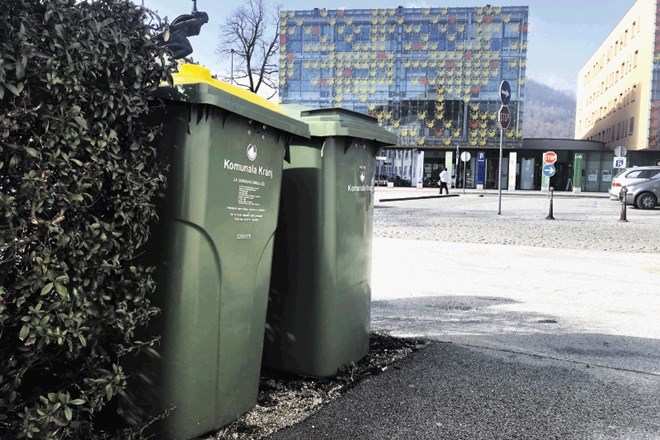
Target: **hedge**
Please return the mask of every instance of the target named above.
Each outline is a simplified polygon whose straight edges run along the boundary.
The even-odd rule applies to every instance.
[[[121,356],[150,342],[136,340],[135,331],[157,313],[149,299],[155,287],[151,268],[138,265],[135,261],[149,236],[149,225],[156,220],[154,200],[164,189],[166,168],[158,162],[153,142],[158,130],[143,123],[145,115],[157,108],[152,93],[161,81],[170,81],[173,65],[155,39],[156,16],[130,2],[117,0],[3,0],[0,24],[0,438],[89,439],[119,434],[103,433],[94,418],[125,387],[126,375],[120,365]]]

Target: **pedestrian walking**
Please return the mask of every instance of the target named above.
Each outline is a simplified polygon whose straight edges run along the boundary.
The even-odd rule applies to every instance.
[[[449,176],[447,170],[442,166],[440,167],[441,171],[439,175],[439,181],[440,189],[439,193],[442,194],[443,189],[445,190],[447,195],[449,194],[448,188]]]

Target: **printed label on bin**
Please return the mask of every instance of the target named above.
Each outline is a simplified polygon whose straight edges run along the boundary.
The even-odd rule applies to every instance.
[[[372,185],[366,184],[367,178],[367,166],[359,166],[357,173],[357,181],[360,182],[356,185],[348,184],[348,192],[369,192],[373,191]]]
[[[236,173],[232,180],[236,189],[236,197],[235,202],[227,206],[230,216],[234,221],[239,222],[257,223],[263,219],[267,210],[262,206],[263,202],[264,191],[268,191],[267,187],[274,177],[273,169],[253,162],[258,158],[258,149],[257,145],[250,143],[245,150],[245,162],[240,162],[225,158],[222,165],[224,169]],[[240,240],[248,240],[252,238],[252,233],[240,233],[235,237]]]

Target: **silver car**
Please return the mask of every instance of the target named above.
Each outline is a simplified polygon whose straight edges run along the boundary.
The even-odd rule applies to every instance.
[[[657,174],[653,177],[643,181],[624,186],[621,191],[621,197],[625,193],[626,204],[642,209],[652,209],[659,205],[660,205],[660,174]]]
[[[620,172],[612,179],[609,191],[610,197],[613,199],[618,199],[620,190],[624,186],[643,181],[656,175],[660,174],[660,166],[641,166],[637,167],[626,168]]]

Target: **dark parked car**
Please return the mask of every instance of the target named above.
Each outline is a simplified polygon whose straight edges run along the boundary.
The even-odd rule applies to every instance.
[[[660,173],[649,179],[624,186],[626,197],[626,204],[642,209],[652,209],[659,205],[660,205]],[[623,190],[622,188],[621,194],[623,194]]]
[[[427,177],[424,179],[423,186],[426,187],[438,187],[438,179],[436,178],[431,177]]]
[[[374,185],[377,186],[387,186],[388,181],[390,180],[387,175],[381,174],[375,176]]]

